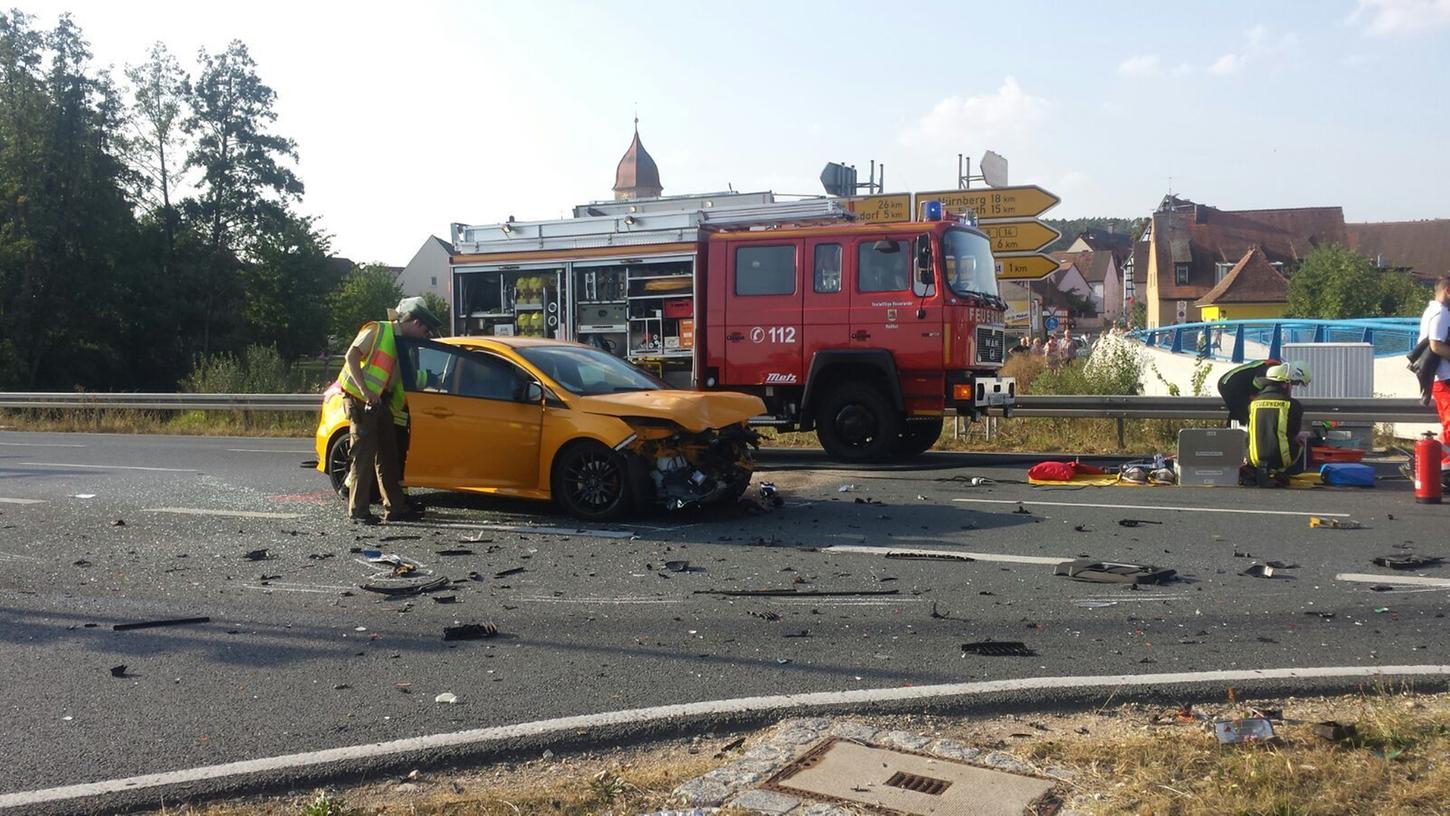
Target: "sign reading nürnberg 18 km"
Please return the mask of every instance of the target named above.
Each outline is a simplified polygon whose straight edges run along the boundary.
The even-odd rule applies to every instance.
[[[944,209],[952,213],[961,213],[972,210],[980,221],[1012,218],[1019,219],[1034,218],[1060,202],[1058,197],[1036,185],[1026,185],[1012,187],[953,190],[920,193],[916,195],[919,219],[925,202],[933,200],[941,201]]]

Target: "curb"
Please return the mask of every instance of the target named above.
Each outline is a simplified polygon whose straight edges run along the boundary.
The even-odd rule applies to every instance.
[[[1246,696],[1274,697],[1351,693],[1374,687],[1416,683],[1443,686],[1450,678],[1450,665],[1401,665],[1376,667],[1340,666],[1161,674],[1028,678],[956,684],[742,698],[627,710],[418,737],[39,790],[0,793],[0,812],[42,814],[117,813],[232,797],[287,792],[330,784],[365,782],[399,776],[417,767],[435,770],[536,757],[546,749],[557,753],[604,749],[713,732],[742,731],[768,725],[785,716],[872,715],[905,713],[968,714],[1067,711],[1123,702],[1175,704],[1219,699],[1229,684]]]

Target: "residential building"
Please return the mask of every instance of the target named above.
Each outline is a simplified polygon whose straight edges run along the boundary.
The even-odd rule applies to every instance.
[[[1252,247],[1258,247],[1269,266],[1282,272],[1297,265],[1317,246],[1333,244],[1348,246],[1348,236],[1341,207],[1320,207],[1227,211],[1171,195],[1166,197],[1152,216],[1143,240],[1148,243],[1146,285],[1147,325],[1151,327],[1202,320],[1202,307],[1196,304],[1219,284]]]
[[[1050,253],[1063,265],[1069,264],[1081,275],[1088,287],[1096,318],[1104,326],[1112,324],[1124,316],[1123,305],[1124,288],[1119,270],[1120,265],[1118,252],[1108,248],[1096,250],[1082,250]],[[1073,246],[1086,245],[1080,236]],[[1059,272],[1065,271],[1060,264]]]
[[[1253,245],[1210,291],[1194,303],[1203,321],[1238,320],[1281,317],[1285,314],[1288,304],[1288,280],[1272,263],[1259,247]]]
[[[452,245],[435,236],[429,236],[405,267],[400,270],[398,284],[406,296],[416,296],[431,292],[451,303],[451,283],[450,258],[453,252]]]
[[[1429,219],[1425,220],[1398,222],[1355,223],[1347,225],[1350,247],[1360,254],[1375,260],[1377,267],[1388,270],[1408,271],[1422,280],[1431,281],[1439,276],[1450,275],[1450,219]]]

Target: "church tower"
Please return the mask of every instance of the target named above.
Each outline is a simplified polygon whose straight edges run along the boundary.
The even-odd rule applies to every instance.
[[[617,166],[615,183],[613,187],[615,201],[633,200],[661,196],[662,188],[657,165],[641,143],[638,131],[638,118],[636,117],[633,139]]]

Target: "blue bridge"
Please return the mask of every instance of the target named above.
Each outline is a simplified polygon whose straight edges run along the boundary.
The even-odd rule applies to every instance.
[[[1269,319],[1176,324],[1171,326],[1136,330],[1129,335],[1152,347],[1162,348],[1171,352],[1196,355],[1202,358],[1243,362],[1247,359],[1270,358],[1279,359],[1283,343],[1326,343],[1339,342],[1370,343],[1375,347],[1375,357],[1403,355],[1411,351],[1417,341],[1419,318],[1394,317],[1339,320]]]

